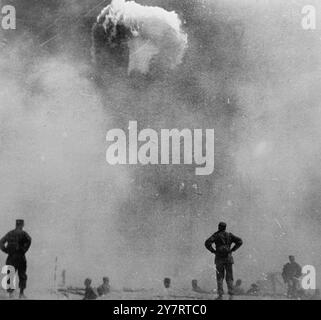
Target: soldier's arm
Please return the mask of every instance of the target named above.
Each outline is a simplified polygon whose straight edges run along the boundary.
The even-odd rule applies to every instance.
[[[7,236],[9,235],[7,234],[2,238],[0,240],[0,247],[1,251],[5,252],[3,253],[8,253],[7,250],[6,246],[7,240]]]
[[[205,241],[205,246],[211,253],[216,254],[216,252],[213,247],[214,246],[212,246],[215,241],[215,235],[212,235],[210,238]]]
[[[32,239],[31,238],[28,233],[25,232],[25,237],[24,246],[23,250],[24,248],[24,253],[26,253],[29,249],[30,248]]]
[[[231,234],[232,242],[233,244],[234,242],[234,246],[231,249],[232,252],[234,252],[240,248],[242,246],[243,242],[241,238],[234,236],[236,235]]]

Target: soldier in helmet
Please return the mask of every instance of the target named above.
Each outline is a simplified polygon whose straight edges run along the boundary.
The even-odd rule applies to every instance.
[[[217,280],[218,300],[222,300],[224,291],[223,290],[223,282],[225,277],[228,288],[228,292],[231,300],[233,297],[233,265],[234,261],[232,256],[232,252],[234,252],[243,244],[242,240],[231,233],[226,232],[227,225],[223,222],[219,222],[218,231],[212,235],[207,241],[206,239],[205,246],[211,253],[215,254],[216,276]],[[215,249],[213,248],[213,244],[215,244]],[[232,247],[233,243],[235,245]]]
[[[24,224],[24,220],[18,219],[20,220],[16,220],[16,228],[5,235],[0,241],[0,248],[4,253],[8,254],[6,265],[13,266],[18,273],[19,279],[19,283],[20,293],[19,298],[25,298],[24,293],[26,287],[27,279],[26,269],[27,271],[27,263],[25,255],[30,247],[31,243],[31,238],[28,233],[23,230]],[[11,297],[13,296],[13,289],[7,289]]]

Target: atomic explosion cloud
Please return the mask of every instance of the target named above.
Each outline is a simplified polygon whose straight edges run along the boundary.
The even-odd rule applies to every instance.
[[[128,74],[135,70],[145,74],[149,72],[152,61],[158,65],[163,69],[168,69],[172,70],[181,63],[187,46],[187,36],[182,29],[182,23],[178,16],[175,12],[169,12],[159,7],[143,6],[133,1],[117,0],[113,0],[111,4],[104,8],[97,19],[97,23],[102,25],[106,34],[105,38],[111,48],[127,43],[129,51]]]

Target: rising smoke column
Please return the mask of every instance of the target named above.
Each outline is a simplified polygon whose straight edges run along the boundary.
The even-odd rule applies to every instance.
[[[97,45],[98,38],[104,43],[105,48],[115,54],[119,57],[123,56],[123,60],[128,56],[127,65],[128,75],[133,71],[137,71],[143,74],[147,74],[150,70],[152,62],[157,65],[162,69],[174,70],[182,61],[187,44],[187,36],[182,29],[182,23],[175,11],[169,12],[159,7],[142,6],[133,1],[117,0],[113,0],[111,4],[104,8],[97,18],[97,23],[93,30],[94,54],[95,60],[98,54]]]

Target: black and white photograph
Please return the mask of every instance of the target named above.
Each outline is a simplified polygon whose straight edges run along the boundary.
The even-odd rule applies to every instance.
[[[274,300],[293,301],[320,300],[321,274],[321,1],[315,0],[0,0],[0,301],[49,300],[59,301],[82,300],[113,301],[112,315],[126,315],[127,319],[187,315],[204,320],[210,305],[220,306],[218,300],[232,301]],[[147,304],[154,300],[154,309]]]

